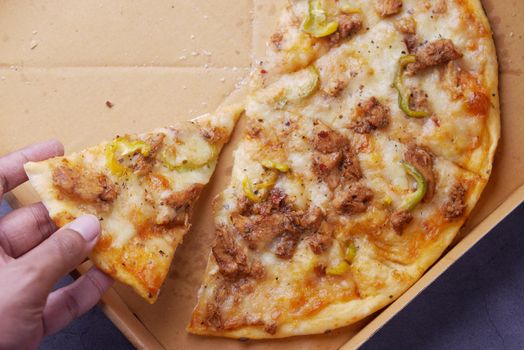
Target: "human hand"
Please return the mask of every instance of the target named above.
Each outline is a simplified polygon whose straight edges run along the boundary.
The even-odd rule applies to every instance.
[[[15,210],[0,219],[0,349],[35,349],[39,344],[43,337],[57,332],[73,320],[93,307],[113,282],[111,278],[95,268],[90,269],[87,273],[70,285],[53,292],[51,290],[58,280],[80,264],[95,245],[100,232],[99,222],[95,216],[83,216],[57,231],[42,202]],[[22,166],[29,161],[38,161],[63,154],[63,147],[58,141],[50,141],[34,145],[0,158],[0,197],[28,179]]]

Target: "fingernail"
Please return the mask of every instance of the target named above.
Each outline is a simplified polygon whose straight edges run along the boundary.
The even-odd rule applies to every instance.
[[[76,219],[67,225],[66,227],[77,232],[88,242],[93,240],[99,235],[100,231],[100,225],[99,221],[95,216],[91,215],[85,215]]]

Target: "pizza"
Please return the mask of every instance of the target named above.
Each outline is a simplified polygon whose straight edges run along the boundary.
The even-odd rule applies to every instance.
[[[476,204],[489,177],[500,132],[496,54],[489,24],[478,0],[376,0],[372,1],[292,0],[283,11],[277,29],[270,39],[267,59],[259,63],[252,74],[246,106],[246,127],[235,153],[231,182],[215,201],[215,238],[198,298],[188,329],[190,333],[238,338],[274,338],[321,333],[356,322],[395,300],[431,266],[450,244]]]
[[[156,301],[160,288],[168,272],[176,249],[189,229],[192,209],[202,189],[213,173],[221,148],[228,140],[237,120],[243,109],[241,104],[223,106],[215,113],[165,128],[160,128],[148,133],[124,135],[77,153],[40,162],[26,163],[25,169],[31,183],[38,193],[57,226],[61,227],[83,214],[93,214],[99,218],[102,230],[100,239],[89,257],[96,266],[115,279],[131,286],[138,294],[152,304]]]

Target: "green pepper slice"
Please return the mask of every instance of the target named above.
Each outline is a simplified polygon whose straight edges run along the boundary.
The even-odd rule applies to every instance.
[[[334,21],[328,21],[327,18],[326,13],[322,6],[321,0],[309,0],[309,4],[308,15],[304,21],[303,26],[303,30],[314,37],[319,38],[327,36],[335,32],[338,28],[338,22]]]
[[[399,108],[408,116],[414,118],[423,118],[429,116],[430,113],[426,111],[416,111],[411,109],[410,106],[411,91],[404,85],[403,77],[404,69],[408,64],[416,62],[416,55],[404,55],[399,60],[399,67],[394,82],[394,86],[398,93]]]
[[[417,184],[417,190],[411,194],[402,206],[401,210],[405,210],[409,211],[414,209],[417,205],[424,197],[427,191],[427,181],[421,173],[412,165],[404,161],[401,161],[402,166],[407,173],[416,180]]]

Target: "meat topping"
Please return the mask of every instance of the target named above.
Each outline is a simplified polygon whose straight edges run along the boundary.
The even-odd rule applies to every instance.
[[[416,34],[416,22],[413,16],[406,16],[408,17],[403,17],[399,19],[395,22],[395,28],[400,32],[404,34]]]
[[[404,229],[413,219],[413,215],[408,211],[399,211],[394,213],[393,213],[390,219],[393,228],[398,234],[402,234],[402,233]]]
[[[316,172],[321,175],[326,176],[341,163],[343,156],[341,152],[336,152],[325,154],[317,152],[314,155],[313,161],[316,168]]]
[[[447,5],[446,0],[437,0],[433,5],[432,12],[436,14],[443,14],[447,12]]]
[[[373,193],[371,189],[362,184],[358,182],[354,182],[349,184],[346,188],[338,189],[335,194],[335,197],[333,201],[333,205],[336,210],[340,213],[350,214],[355,214],[365,212],[370,203],[373,198]]]
[[[416,35],[410,34],[408,34],[404,36],[404,42],[409,53],[411,54],[415,53],[419,45],[418,37]]]
[[[118,187],[106,175],[88,170],[79,166],[71,166],[68,162],[64,162],[55,168],[52,175],[53,183],[62,193],[79,200],[91,203],[108,203],[113,201],[118,196]]]
[[[406,68],[406,73],[409,75],[413,75],[428,68],[444,64],[462,57],[462,54],[458,52],[452,41],[448,39],[439,39],[428,43],[421,47],[416,52],[416,62],[408,64]]]
[[[338,18],[338,27],[337,31],[329,36],[330,42],[336,44],[354,34],[358,32],[362,28],[363,24],[362,17],[358,14],[341,14]]]
[[[332,242],[333,238],[329,235],[321,233],[316,233],[308,237],[307,242],[309,245],[311,249],[315,254],[319,255],[326,251],[328,249]]]
[[[357,157],[349,147],[344,150],[344,157],[341,166],[342,176],[344,180],[349,181],[356,181],[362,179],[362,172],[359,161]]]
[[[292,257],[300,238],[300,234],[298,232],[286,231],[276,237],[275,242],[274,251],[275,255],[282,259],[289,259]]]
[[[363,134],[369,133],[375,130],[387,127],[389,123],[390,113],[389,108],[383,105],[374,97],[373,97],[357,106],[356,113],[357,120],[352,126],[352,128],[355,132]]]
[[[272,214],[260,215],[253,215],[249,216],[235,215],[232,216],[233,223],[235,227],[241,235],[248,243],[249,249],[257,249],[263,247],[274,239],[280,232],[293,232],[294,230],[291,219],[283,213],[270,213]]]
[[[248,258],[242,248],[235,241],[230,231],[228,231],[226,227],[220,226],[216,228],[216,238],[213,246],[212,251],[221,273],[226,279],[235,280],[244,277],[248,277],[261,278],[264,274],[263,266],[255,263],[249,264]]]
[[[324,215],[322,211],[319,207],[314,207],[307,211],[304,215],[300,215],[297,221],[300,227],[305,230],[309,230],[315,232],[318,230],[324,218]]]
[[[342,180],[349,181],[361,179],[362,174],[359,162],[350,145],[348,140],[341,134],[328,128],[323,124],[319,123],[315,126],[315,137],[313,141],[313,145],[315,150],[313,157],[313,168],[316,174],[327,183],[330,189],[336,188]]]
[[[251,214],[268,215],[273,212],[285,212],[290,210],[289,206],[286,202],[286,196],[285,192],[278,188],[273,188],[270,192],[266,201],[253,204],[249,199],[246,204],[239,205],[242,214]]]
[[[433,157],[431,153],[427,150],[425,148],[419,147],[413,144],[410,144],[404,156],[406,161],[407,162],[412,165],[423,175],[426,180],[427,184],[427,190],[423,200],[425,202],[430,202],[434,195],[436,182],[435,175],[433,169]]]
[[[263,249],[271,244],[274,254],[283,259],[288,259],[292,257],[296,247],[302,236],[307,234],[316,232],[320,225],[324,216],[319,207],[313,207],[307,211],[295,210],[286,203],[286,196],[284,192],[279,189],[273,189],[265,201],[251,205],[247,204],[242,200],[239,201],[239,212],[231,215],[231,220],[235,228],[248,244],[248,248],[252,250]]]
[[[154,165],[155,161],[156,154],[162,145],[165,135],[161,133],[157,134],[151,135],[144,140],[150,147],[149,153],[147,157],[138,152],[135,154],[131,160],[131,166],[137,175],[145,175],[151,172]]]
[[[407,16],[409,17],[404,17],[395,22],[395,27],[400,33],[404,34],[404,41],[409,53],[411,54],[415,53],[419,45],[419,41],[416,32],[416,20],[411,16]]]
[[[399,13],[402,9],[403,5],[402,0],[376,0],[375,4],[375,8],[381,17],[386,17],[394,15]]]
[[[446,219],[451,220],[458,218],[464,215],[465,210],[467,206],[465,202],[466,188],[462,184],[456,183],[452,188],[450,192],[449,197],[442,207],[443,214]]]
[[[342,135],[336,131],[332,130],[328,128],[324,125],[319,123],[319,124],[315,126],[315,131],[314,146],[315,150],[325,154],[336,152],[341,150],[346,146],[348,142],[346,138]]]

